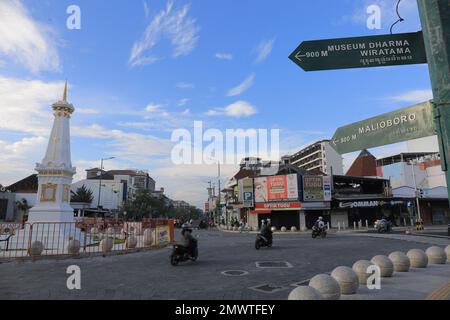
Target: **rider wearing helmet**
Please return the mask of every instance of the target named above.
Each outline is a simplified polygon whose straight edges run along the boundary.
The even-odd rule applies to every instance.
[[[323,229],[325,226],[325,222],[324,224],[323,218],[324,217],[320,216],[319,217],[315,223],[314,226],[319,229]]]
[[[185,248],[188,253],[192,256],[193,255],[193,251],[195,247],[195,243],[198,241],[192,236],[192,229],[190,225],[185,223],[182,227],[180,245]]]

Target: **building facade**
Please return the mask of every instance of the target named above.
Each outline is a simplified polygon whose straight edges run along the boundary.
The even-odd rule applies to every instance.
[[[343,161],[342,156],[337,153],[330,145],[330,140],[323,140],[315,143],[304,148],[291,156],[286,156],[282,159],[284,163],[288,163],[309,172],[319,172],[328,175],[334,174],[339,175],[343,175]]]
[[[431,153],[418,152],[414,153],[403,153],[376,160],[377,172],[378,176],[391,180],[393,198],[397,201],[402,201],[404,203],[402,211],[412,211],[411,215],[416,219],[421,218],[425,224],[447,224],[450,220],[450,213],[446,181],[444,172],[442,171],[439,153]]]

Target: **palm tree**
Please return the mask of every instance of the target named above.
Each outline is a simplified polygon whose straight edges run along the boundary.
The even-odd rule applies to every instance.
[[[93,192],[89,189],[87,189],[83,184],[82,187],[78,188],[76,191],[76,192],[71,191],[71,202],[76,202],[81,203],[79,202],[86,203],[92,203],[93,199]]]

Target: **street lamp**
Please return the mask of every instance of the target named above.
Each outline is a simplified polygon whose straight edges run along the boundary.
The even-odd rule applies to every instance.
[[[107,158],[102,158],[101,161],[100,171],[98,175],[99,175],[99,187],[98,200],[97,209],[99,209],[100,205],[101,190],[102,184],[102,180],[103,162],[105,161],[115,159],[115,157],[111,157]]]

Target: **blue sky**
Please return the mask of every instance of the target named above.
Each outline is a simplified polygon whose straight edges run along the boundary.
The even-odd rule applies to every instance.
[[[73,163],[78,169],[75,180],[83,178],[85,169],[99,164],[99,158],[112,155],[118,158],[106,163],[106,168],[138,168],[148,170],[160,186],[165,187],[169,196],[201,206],[205,198],[207,182],[216,177],[216,165],[176,166],[170,160],[172,130],[179,128],[192,129],[194,120],[203,121],[205,127],[221,130],[239,128],[281,129],[280,145],[282,154],[295,152],[310,142],[331,137],[337,127],[429,99],[431,94],[427,65],[329,71],[306,73],[289,60],[288,56],[302,41],[327,38],[386,34],[395,18],[395,0],[322,0],[310,1],[286,0],[204,1],[130,0],[45,0],[5,0],[0,3],[0,67],[0,105],[3,115],[0,119],[0,183],[6,185],[33,173],[34,164],[42,159],[52,123],[50,104],[61,97],[64,80],[68,79],[70,86],[69,99],[76,109],[71,121]],[[395,28],[395,32],[414,32],[421,29],[415,0],[403,0],[400,9],[406,21]],[[366,7],[376,3],[382,10],[382,30],[369,30],[366,25]],[[81,30],[68,30],[66,8],[76,4],[81,10]],[[384,155],[405,149],[405,143],[374,150],[375,154]],[[223,168],[223,175],[230,175],[235,169],[234,165]],[[356,156],[352,154],[345,157],[346,166]]]

